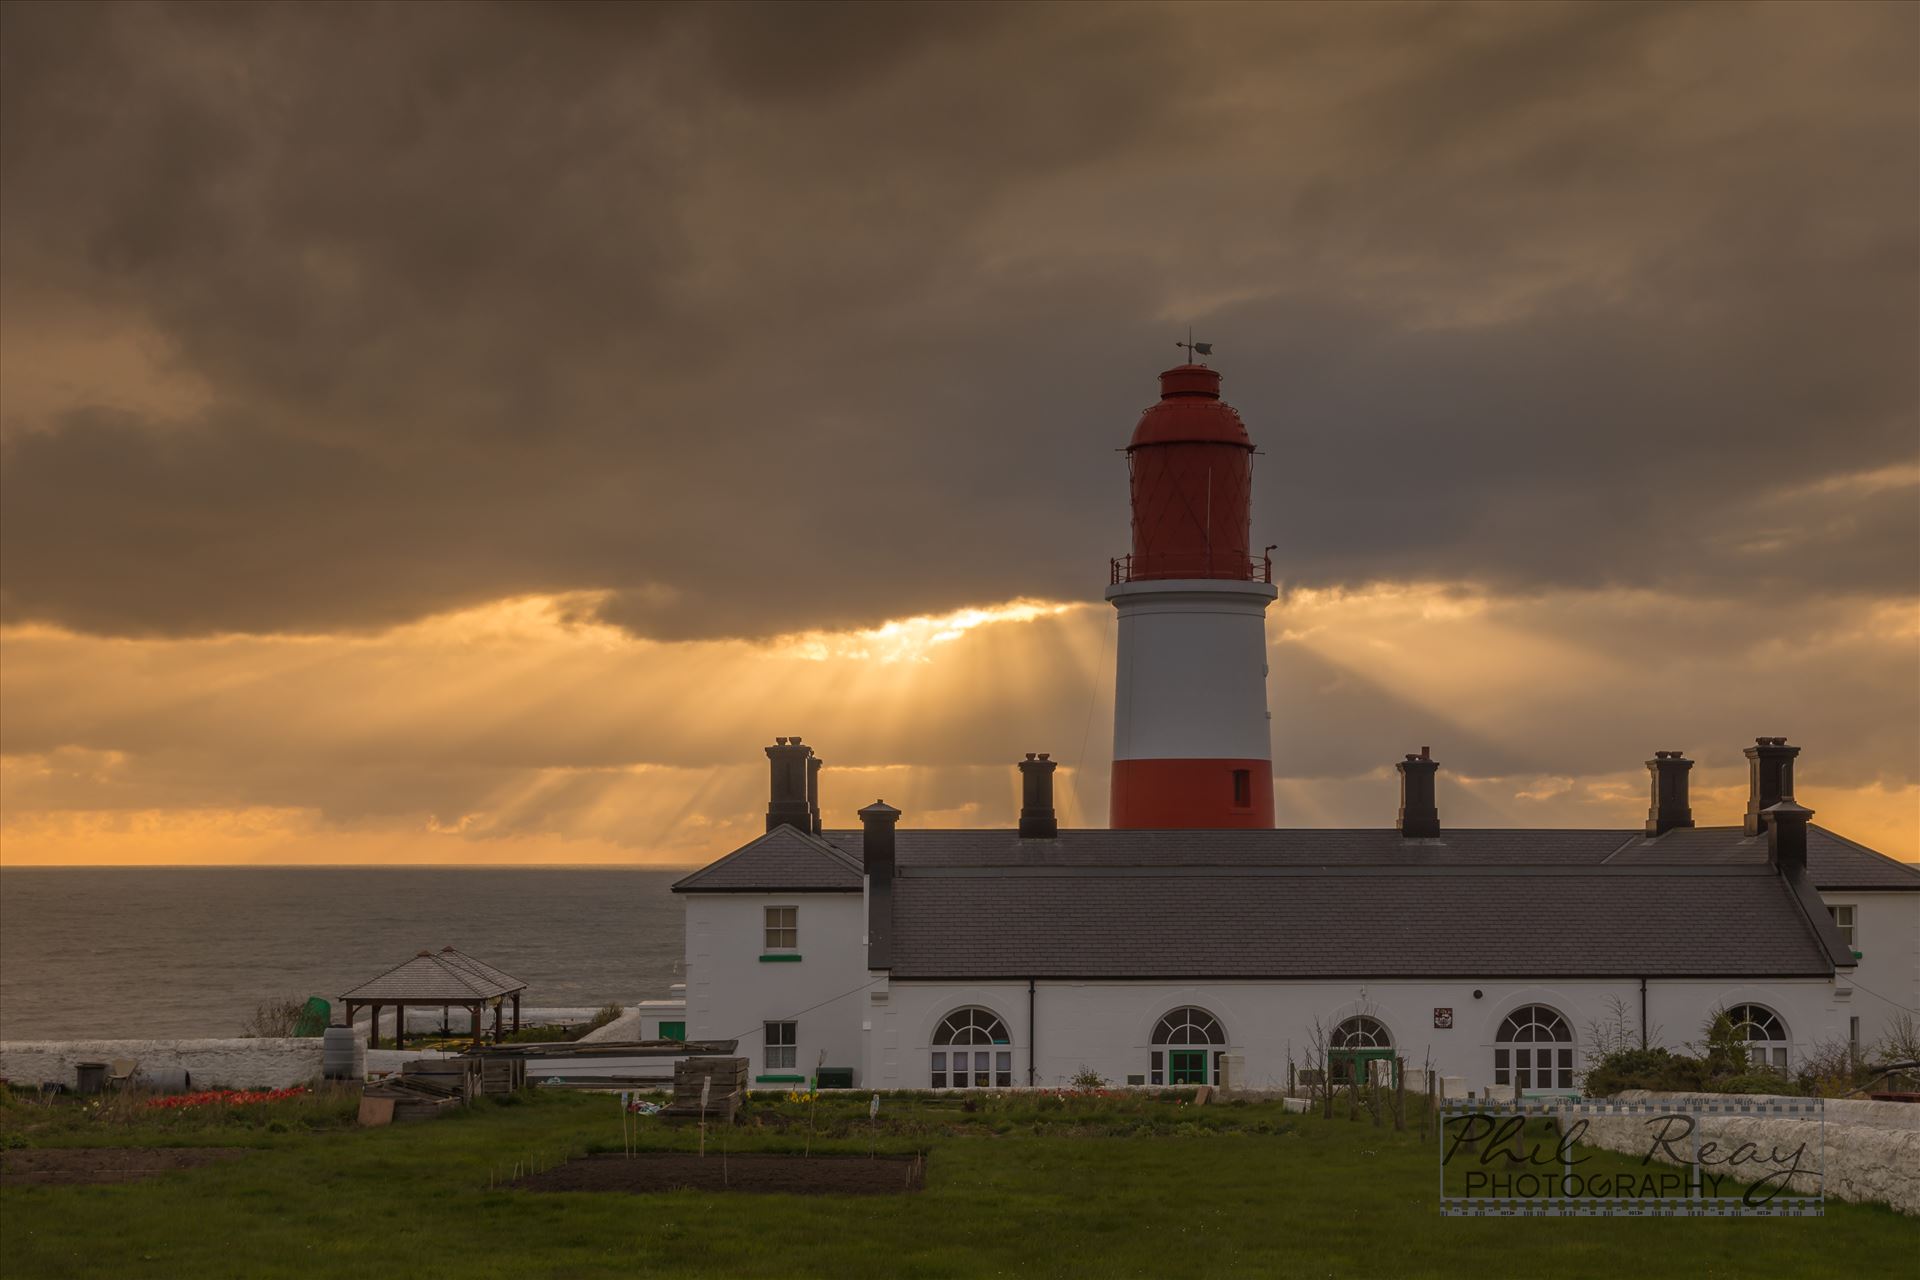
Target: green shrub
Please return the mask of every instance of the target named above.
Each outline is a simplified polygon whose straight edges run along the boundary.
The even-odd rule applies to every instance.
[[[1657,1047],[1618,1050],[1603,1057],[1587,1071],[1584,1092],[1593,1097],[1611,1096],[1627,1089],[1641,1089],[1663,1091],[1697,1091],[1706,1089],[1710,1078],[1705,1061]]]

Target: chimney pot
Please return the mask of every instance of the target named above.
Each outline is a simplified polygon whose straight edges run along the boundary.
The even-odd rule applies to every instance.
[[[811,770],[808,763],[813,751],[800,743],[798,738],[776,738],[776,744],[764,749],[770,763],[770,795],[765,828],[770,832],[785,824],[805,833],[815,831],[815,816],[809,800]]]
[[[1684,758],[1681,751],[1657,751],[1647,765],[1651,776],[1652,794],[1645,830],[1646,835],[1657,837],[1676,828],[1691,828],[1695,825],[1690,807],[1689,786],[1690,771],[1694,762]]]
[[[1394,767],[1400,773],[1402,801],[1396,826],[1404,837],[1437,837],[1441,830],[1437,808],[1435,776],[1439,766],[1431,757],[1429,749],[1423,747],[1419,756],[1409,754]]]
[[[1058,765],[1045,754],[1028,753],[1018,766],[1022,777],[1022,804],[1017,832],[1021,838],[1055,838],[1059,832],[1054,803],[1053,775]]]
[[[1793,764],[1801,748],[1788,745],[1785,737],[1761,737],[1743,752],[1750,763],[1750,794],[1743,825],[1744,834],[1751,837],[1762,834],[1767,828],[1767,811],[1782,801],[1794,799]]]
[[[1796,803],[1790,796],[1764,810],[1768,840],[1768,855],[1770,864],[1783,873],[1805,873],[1807,860],[1807,828],[1814,811]]]

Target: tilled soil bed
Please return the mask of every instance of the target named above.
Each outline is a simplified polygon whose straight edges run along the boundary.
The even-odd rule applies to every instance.
[[[51,1148],[10,1150],[0,1154],[0,1185],[84,1185],[138,1181],[164,1173],[201,1166],[248,1155],[248,1148]]]
[[[801,1156],[764,1154],[720,1156],[653,1152],[627,1156],[615,1153],[589,1155],[510,1183],[513,1188],[538,1191],[613,1191],[641,1193],[683,1189],[761,1193],[816,1194],[901,1194],[924,1187],[925,1162],[921,1157]]]

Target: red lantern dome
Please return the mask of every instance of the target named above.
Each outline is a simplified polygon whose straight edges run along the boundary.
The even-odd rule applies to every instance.
[[[1251,553],[1250,509],[1253,444],[1237,411],[1220,399],[1220,374],[1204,365],[1185,364],[1161,373],[1161,400],[1144,411],[1127,448],[1132,500],[1132,554],[1120,580],[1179,579],[1256,579]]]

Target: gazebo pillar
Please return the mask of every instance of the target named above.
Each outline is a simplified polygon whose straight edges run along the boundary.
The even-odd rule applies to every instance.
[[[402,1004],[395,1004],[395,1021],[393,1047],[397,1050],[404,1048],[406,1006]]]
[[[512,996],[513,1004],[512,1031],[518,1033],[521,1029],[521,994],[517,992]]]
[[[483,1035],[482,1026],[482,1007],[480,1003],[474,1003],[469,1008],[471,1023],[471,1038],[476,1044],[481,1041]]]
[[[493,1005],[493,1020],[492,1039],[497,1044],[502,1040],[502,1004],[497,997]]]
[[[370,1022],[369,1027],[369,1049],[377,1049],[379,1045],[379,1030],[378,1025],[380,1013],[380,1004],[375,1002],[369,1005]]]

